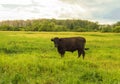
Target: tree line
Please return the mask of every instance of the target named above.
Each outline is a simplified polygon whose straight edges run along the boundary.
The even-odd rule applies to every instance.
[[[48,19],[34,19],[32,20],[11,20],[1,21],[0,24],[0,30],[3,31],[52,31],[57,32],[62,31],[66,31],[81,32],[89,32],[94,31],[109,32],[120,32],[120,22],[115,23],[117,24],[107,25],[101,25],[97,23],[99,22],[93,22],[86,20],[76,20],[72,19],[74,20],[67,19],[69,20],[64,20]]]

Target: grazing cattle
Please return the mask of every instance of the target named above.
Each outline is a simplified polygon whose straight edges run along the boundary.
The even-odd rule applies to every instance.
[[[64,38],[60,38],[56,37],[50,40],[53,41],[55,46],[60,54],[61,54],[61,57],[64,57],[65,51],[68,51],[73,52],[77,50],[78,52],[78,56],[79,58],[82,53],[83,58],[84,60],[85,54],[85,50],[88,50],[90,48],[85,48],[86,39],[83,37],[74,37]]]

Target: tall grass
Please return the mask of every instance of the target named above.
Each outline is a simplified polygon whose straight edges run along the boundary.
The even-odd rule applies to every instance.
[[[53,32],[2,32],[1,30],[0,35],[0,40],[1,38],[0,45],[0,84],[119,84],[120,82],[120,50],[119,52],[120,46],[120,34],[110,33],[87,32],[83,33],[75,32],[61,32],[57,33]],[[90,50],[86,51],[86,56],[84,60],[83,60],[81,56],[78,60],[77,56],[77,51],[73,53],[67,52],[66,53],[64,58],[61,58],[53,44],[50,40],[51,38],[56,37],[71,37],[73,36],[82,36],[86,38],[87,40],[86,47],[90,47]]]

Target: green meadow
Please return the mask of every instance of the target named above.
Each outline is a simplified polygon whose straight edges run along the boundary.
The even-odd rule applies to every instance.
[[[20,32],[4,31],[0,31],[0,84],[120,84],[120,33],[110,33],[90,32]],[[86,55],[84,60],[83,61],[82,56],[79,58],[77,56],[77,50],[73,53],[69,52],[66,52],[64,58],[61,58],[54,45],[51,41],[51,38],[56,37],[74,37],[76,36],[80,36],[85,37],[87,41],[86,46],[86,48],[90,48],[91,49],[85,51]]]

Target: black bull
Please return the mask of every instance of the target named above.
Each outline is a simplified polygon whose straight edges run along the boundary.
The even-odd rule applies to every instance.
[[[85,50],[88,50],[90,48],[85,48],[86,39],[83,37],[74,37],[64,38],[60,38],[56,37],[50,40],[53,41],[55,46],[60,54],[61,54],[61,57],[63,57],[65,53],[65,51],[68,51],[73,52],[77,50],[78,52],[78,56],[79,58],[82,53],[83,58],[84,60],[85,54]]]

